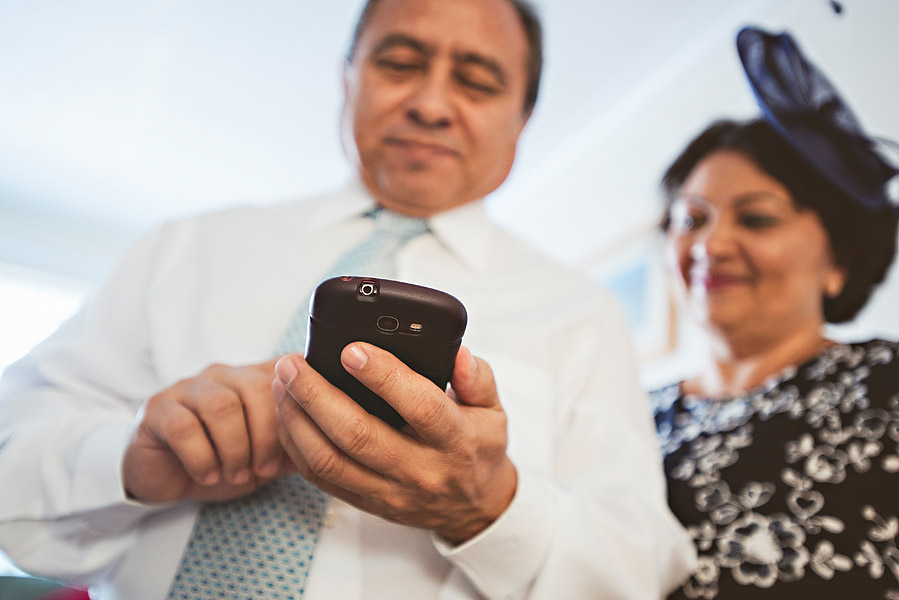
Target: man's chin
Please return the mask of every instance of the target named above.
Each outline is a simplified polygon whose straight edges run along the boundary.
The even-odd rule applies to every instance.
[[[373,193],[382,205],[398,212],[415,216],[429,216],[456,207],[474,199],[460,194],[453,193],[444,186],[436,185],[432,177],[430,181],[417,185],[413,182],[405,181],[401,183],[384,182],[386,185],[380,185]]]

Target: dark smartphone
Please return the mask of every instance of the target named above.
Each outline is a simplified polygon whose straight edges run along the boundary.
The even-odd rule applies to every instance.
[[[319,284],[313,293],[310,305],[306,353],[307,362],[334,385],[342,390],[370,413],[398,428],[405,424],[404,419],[385,401],[367,388],[345,370],[340,361],[340,353],[347,344],[357,341],[367,342],[387,350],[412,369],[429,379],[444,391],[447,387],[467,322],[467,312],[461,302],[450,294],[426,287],[385,279],[343,276],[329,279]]]

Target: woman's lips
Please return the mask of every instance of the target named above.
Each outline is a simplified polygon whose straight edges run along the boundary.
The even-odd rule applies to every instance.
[[[741,276],[724,274],[706,274],[702,275],[694,275],[691,279],[694,285],[698,284],[710,292],[725,290],[737,286],[745,284],[747,279]]]

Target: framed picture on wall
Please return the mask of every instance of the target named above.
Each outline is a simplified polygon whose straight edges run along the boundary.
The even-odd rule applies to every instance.
[[[624,236],[585,259],[582,264],[589,274],[608,289],[619,299],[631,326],[640,358],[646,361],[656,359],[674,350],[676,343],[676,319],[675,308],[666,277],[663,253],[663,237],[653,223]]]

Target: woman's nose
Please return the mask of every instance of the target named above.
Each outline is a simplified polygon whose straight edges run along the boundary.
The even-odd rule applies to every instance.
[[[734,226],[725,218],[721,218],[721,215],[714,214],[708,216],[703,226],[695,233],[690,249],[690,255],[693,260],[726,257],[735,249]]]

